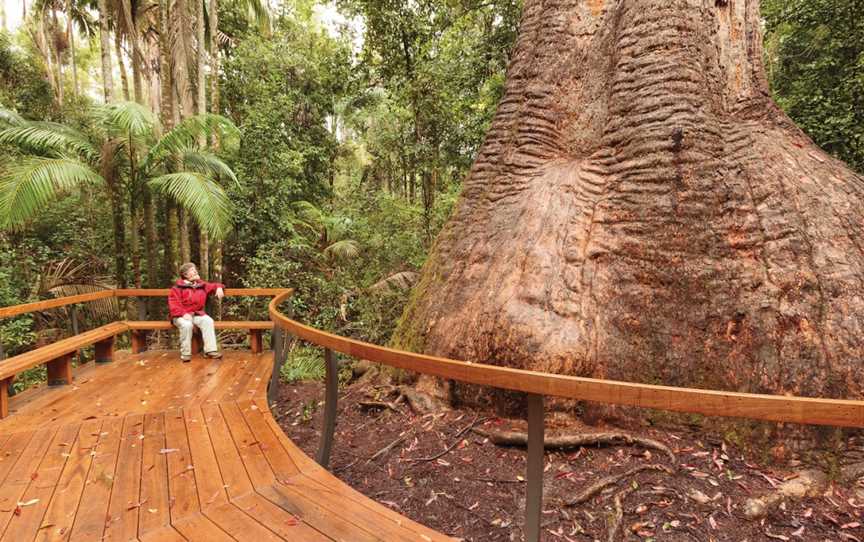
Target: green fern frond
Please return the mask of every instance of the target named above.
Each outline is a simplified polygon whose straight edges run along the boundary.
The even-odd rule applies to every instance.
[[[221,186],[205,175],[198,172],[178,172],[160,176],[150,180],[148,184],[156,190],[172,198],[179,204],[189,211],[201,227],[207,231],[213,239],[223,239],[231,228],[231,203]]]
[[[181,161],[184,170],[213,175],[218,178],[222,178],[229,179],[236,184],[238,180],[236,176],[229,166],[214,154],[206,151],[190,151],[183,154]]]
[[[213,135],[218,135],[223,145],[239,136],[239,131],[230,120],[219,115],[209,114],[202,114],[187,118],[166,134],[152,147],[146,159],[145,164],[152,164],[167,156],[181,154],[198,148],[198,140]]]
[[[143,137],[151,134],[153,129],[158,123],[156,116],[146,107],[135,102],[117,102],[100,107],[97,114],[101,117],[102,122],[113,132],[134,137]]]
[[[96,149],[90,141],[82,133],[61,124],[49,122],[25,122],[21,124],[10,126],[0,131],[0,143],[11,144],[16,146],[27,152],[56,158],[71,153],[82,157],[89,161],[95,158],[98,154]]]
[[[28,157],[19,160],[15,163],[8,166],[0,173],[0,228],[13,228],[19,226],[37,214],[42,208],[59,194],[70,191],[84,184],[93,184],[104,183],[103,178],[87,164],[72,158],[58,158]]]

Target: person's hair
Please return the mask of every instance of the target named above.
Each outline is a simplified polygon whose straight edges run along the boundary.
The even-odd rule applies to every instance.
[[[185,279],[186,277],[186,273],[191,269],[196,267],[196,264],[190,262],[182,264],[179,269],[180,277],[180,278]]]

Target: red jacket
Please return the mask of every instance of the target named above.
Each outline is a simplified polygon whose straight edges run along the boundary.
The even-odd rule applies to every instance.
[[[169,311],[171,319],[181,317],[186,314],[192,314],[201,316],[205,314],[204,308],[208,295],[220,288],[224,289],[224,285],[220,283],[211,283],[203,281],[198,281],[194,283],[189,283],[184,280],[179,279],[171,289],[168,298]]]

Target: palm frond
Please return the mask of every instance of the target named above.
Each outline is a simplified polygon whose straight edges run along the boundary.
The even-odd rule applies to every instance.
[[[403,290],[411,288],[416,282],[419,277],[419,273],[412,271],[404,271],[392,274],[371,285],[367,290],[374,292],[381,292],[393,289],[398,290]]]
[[[145,165],[150,165],[167,156],[183,153],[198,148],[198,142],[200,138],[212,135],[218,135],[223,145],[236,139],[239,135],[239,131],[230,120],[220,115],[210,114],[202,114],[189,117],[163,136],[151,149],[144,162]]]
[[[76,154],[90,161],[97,155],[96,149],[84,134],[62,124],[50,122],[30,122],[26,121],[21,124],[13,125],[0,130],[0,143],[12,144],[25,151],[46,156],[57,157],[72,153]]]
[[[134,137],[144,137],[152,133],[153,128],[159,123],[156,117],[147,107],[137,103],[125,101],[109,104],[99,108],[99,114],[103,122],[111,131],[119,133],[125,136],[130,135]]]
[[[198,172],[204,174],[209,174],[219,178],[224,178],[229,179],[236,184],[238,180],[232,169],[224,162],[214,154],[206,151],[190,151],[183,154],[181,160],[184,170]]]
[[[249,20],[257,24],[260,30],[265,34],[269,34],[271,20],[266,0],[238,0],[237,3],[239,7],[247,12]]]
[[[0,108],[0,126],[19,126],[27,122],[19,114],[13,111],[6,109]]]
[[[213,239],[223,239],[230,229],[231,224],[232,206],[222,187],[207,176],[198,172],[179,172],[166,174],[152,179],[148,184],[156,190],[172,198],[191,213],[198,223],[200,227],[206,230]]]
[[[324,249],[323,253],[326,258],[332,261],[347,261],[355,258],[359,255],[360,251],[359,245],[353,240],[348,239],[344,240],[336,241]]]
[[[50,295],[56,297],[70,296],[104,290],[114,287],[107,277],[95,275],[91,272],[92,264],[88,262],[78,263],[69,257],[57,262],[51,263],[44,268],[39,275],[37,293],[40,298]],[[89,320],[97,321],[109,321],[117,318],[118,310],[118,304],[116,298],[108,298],[84,303],[82,307]]]
[[[19,226],[34,216],[47,204],[58,195],[85,184],[96,184],[104,182],[103,178],[84,162],[71,158],[58,158],[26,157],[7,167],[0,174],[0,229]]]

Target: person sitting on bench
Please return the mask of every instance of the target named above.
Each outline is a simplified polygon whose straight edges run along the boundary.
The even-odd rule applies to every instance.
[[[215,292],[216,297],[221,300],[224,296],[224,284],[207,282],[200,279],[195,263],[184,263],[180,268],[180,277],[170,291],[168,302],[171,321],[180,331],[180,343],[181,361],[186,362],[191,361],[192,348],[192,339],[194,327],[198,327],[202,333],[204,355],[210,358],[221,358],[222,354],[218,351],[213,320],[204,310],[207,298],[210,294]]]

